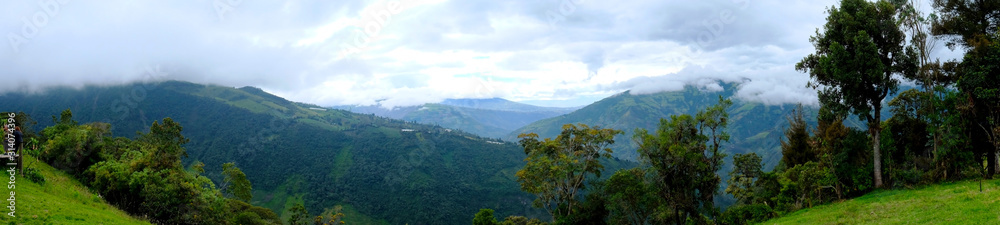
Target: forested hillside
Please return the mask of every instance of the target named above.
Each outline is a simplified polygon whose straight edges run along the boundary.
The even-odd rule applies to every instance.
[[[178,82],[165,82],[106,87],[63,88],[50,90],[40,94],[24,94],[10,93],[0,97],[0,108],[21,110],[37,119],[39,128],[54,125],[48,118],[66,109],[73,110],[74,119],[82,123],[109,122],[114,135],[133,137],[137,131],[148,130],[152,121],[170,117],[184,127],[184,136],[192,140],[185,145],[188,157],[184,159],[185,166],[197,160],[211,166],[233,161],[245,171],[255,190],[252,203],[270,208],[287,218],[287,210],[300,202],[314,215],[341,205],[349,218],[376,222],[422,224],[464,224],[468,219],[457,215],[470,215],[480,208],[491,207],[502,213],[534,215],[540,212],[530,207],[530,196],[518,190],[513,173],[523,165],[523,149],[516,144],[497,142],[459,131],[448,131],[444,128],[417,124],[337,110],[325,110],[313,105],[290,102],[255,88],[233,88]],[[205,167],[207,175],[217,182],[221,181],[221,167]]]
[[[672,115],[692,114],[716,103],[719,97],[732,98],[738,87],[735,83],[722,84],[724,90],[718,92],[701,90],[693,86],[687,86],[684,90],[641,95],[634,95],[627,91],[607,98],[565,115],[539,121],[528,125],[509,134],[508,138],[513,138],[522,133],[536,133],[543,137],[553,137],[558,134],[562,125],[569,123],[582,123],[623,130],[625,134],[617,136],[615,144],[611,146],[616,157],[625,159],[636,160],[638,156],[636,144],[633,140],[633,131],[638,128],[653,130],[657,125],[660,118],[668,118]],[[796,106],[791,104],[779,105],[767,105],[757,102],[750,102],[734,99],[734,105],[727,109],[730,116],[729,127],[725,128],[732,134],[731,142],[725,145],[727,151],[733,153],[746,153],[753,152],[761,155],[767,168],[774,167],[781,158],[779,141],[783,131],[788,125],[786,118]],[[816,108],[806,108],[806,114],[815,115]]]

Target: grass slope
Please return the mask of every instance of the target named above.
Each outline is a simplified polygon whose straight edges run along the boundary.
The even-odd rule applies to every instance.
[[[839,203],[829,204],[801,210],[779,218],[765,222],[764,224],[1000,224],[1000,180],[988,180],[983,182],[983,191],[979,193],[979,182],[975,180],[933,185],[913,190],[899,190],[879,191]]]
[[[3,214],[0,218],[0,224],[116,224],[150,224],[149,222],[134,218],[122,211],[106,203],[103,199],[92,193],[82,184],[68,175],[42,162],[35,162],[34,158],[26,157],[23,161],[31,167],[39,169],[46,180],[43,184],[33,183],[19,176],[15,179],[16,207],[15,218],[10,217],[6,214],[10,211],[4,206]],[[8,173],[4,172],[0,182],[9,183]],[[5,200],[9,195],[9,191],[5,189],[3,197]]]

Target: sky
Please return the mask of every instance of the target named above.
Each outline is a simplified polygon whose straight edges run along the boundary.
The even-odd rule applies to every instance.
[[[197,0],[193,1],[103,1],[39,0],[0,2],[0,33],[5,37],[0,45],[0,92],[39,93],[53,86],[116,85],[142,81],[176,80],[236,87],[255,86],[287,99],[326,106],[380,104],[385,107],[418,105],[453,98],[501,98],[543,106],[581,106],[629,89],[635,95],[678,90],[689,84],[707,91],[718,90],[717,81],[741,83],[736,98],[770,104],[799,103],[817,105],[816,91],[806,87],[809,76],[794,69],[794,64],[815,50],[808,40],[825,22],[827,8],[838,3],[834,0],[771,1],[751,0],[633,0],[611,1],[583,0],[545,0],[465,1],[433,0],[369,1],[354,0],[312,1]],[[939,46],[933,55],[948,59],[962,54]]]

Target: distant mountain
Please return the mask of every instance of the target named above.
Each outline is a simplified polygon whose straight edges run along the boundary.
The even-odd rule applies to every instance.
[[[314,215],[341,204],[350,222],[380,224],[466,224],[480,208],[494,208],[498,215],[516,214],[544,218],[544,212],[530,206],[534,197],[520,190],[513,174],[523,166],[524,152],[518,145],[437,126],[420,124],[288,101],[253,87],[235,88],[170,81],[161,83],[100,87],[89,86],[81,89],[57,88],[38,94],[7,93],[0,96],[0,109],[10,111],[24,111],[39,122],[37,130],[53,124],[49,118],[68,108],[73,111],[74,119],[82,123],[107,122],[112,124],[114,134],[132,137],[138,131],[146,131],[153,121],[169,117],[183,125],[183,135],[192,140],[185,146],[189,156],[183,163],[204,162],[206,171],[217,183],[221,180],[219,164],[234,162],[246,173],[254,188],[253,204],[270,208],[287,218],[286,210],[296,203],[303,203]]]
[[[461,130],[486,137],[503,138],[512,131],[536,121],[561,115],[571,112],[573,108],[542,107],[519,103],[497,98],[491,99],[449,99],[439,103],[431,103],[417,106],[399,107],[388,109],[378,105],[368,106],[336,106],[332,108],[346,110],[357,113],[370,114],[419,123],[437,125],[447,128]]]
[[[488,99],[447,99],[441,102],[441,104],[461,107],[479,109],[483,109],[503,111],[530,112],[535,112],[546,111],[568,113],[581,107],[564,108],[556,107],[544,107],[538,106],[515,102],[500,98],[490,98]]]
[[[618,136],[615,144],[611,146],[615,156],[623,159],[636,160],[638,156],[636,151],[637,147],[632,138],[636,128],[642,128],[654,132],[661,118],[668,118],[672,115],[687,114],[693,115],[700,110],[717,103],[719,97],[732,98],[737,88],[736,84],[723,84],[724,90],[716,92],[700,90],[689,85],[682,90],[641,95],[633,95],[628,91],[606,98],[568,114],[538,121],[516,130],[508,135],[507,140],[515,140],[518,134],[531,132],[537,133],[542,137],[554,137],[559,133],[562,124],[579,123],[623,130],[626,134]],[[791,104],[779,105],[765,105],[761,103],[732,99],[734,104],[729,110],[730,120],[727,130],[731,135],[730,143],[724,146],[729,154],[755,152],[763,158],[767,168],[773,167],[781,158],[780,145],[779,141],[787,124],[786,118],[796,106]],[[806,108],[806,118],[809,123],[815,124],[816,109]]]

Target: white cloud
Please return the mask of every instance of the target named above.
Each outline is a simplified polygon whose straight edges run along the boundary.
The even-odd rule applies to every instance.
[[[717,90],[710,80],[747,81],[738,93],[741,98],[773,104],[796,102],[815,104],[815,91],[804,87],[809,77],[792,69],[793,64],[814,50],[807,38],[825,22],[825,9],[837,1],[761,1],[723,0],[711,1],[651,0],[618,2],[572,1],[574,10],[558,11],[566,1],[483,1],[401,0],[398,10],[389,11],[389,1],[367,0],[305,2],[267,2],[245,1],[220,14],[211,1],[138,2],[123,0],[63,3],[34,36],[17,45],[16,53],[8,40],[0,44],[0,91],[28,91],[56,85],[116,84],[143,79],[142,68],[158,64],[171,72],[165,78],[230,86],[257,86],[292,100],[325,105],[355,104],[414,105],[449,98],[501,97],[528,102],[579,101],[595,99],[629,89],[638,94],[679,89],[686,84],[700,85],[707,90]],[[6,1],[0,4],[0,35],[22,35],[24,24],[21,19],[47,12],[34,1]],[[368,40],[357,53],[343,55],[344,46],[356,45],[358,40]],[[549,20],[554,11],[562,20]]]

